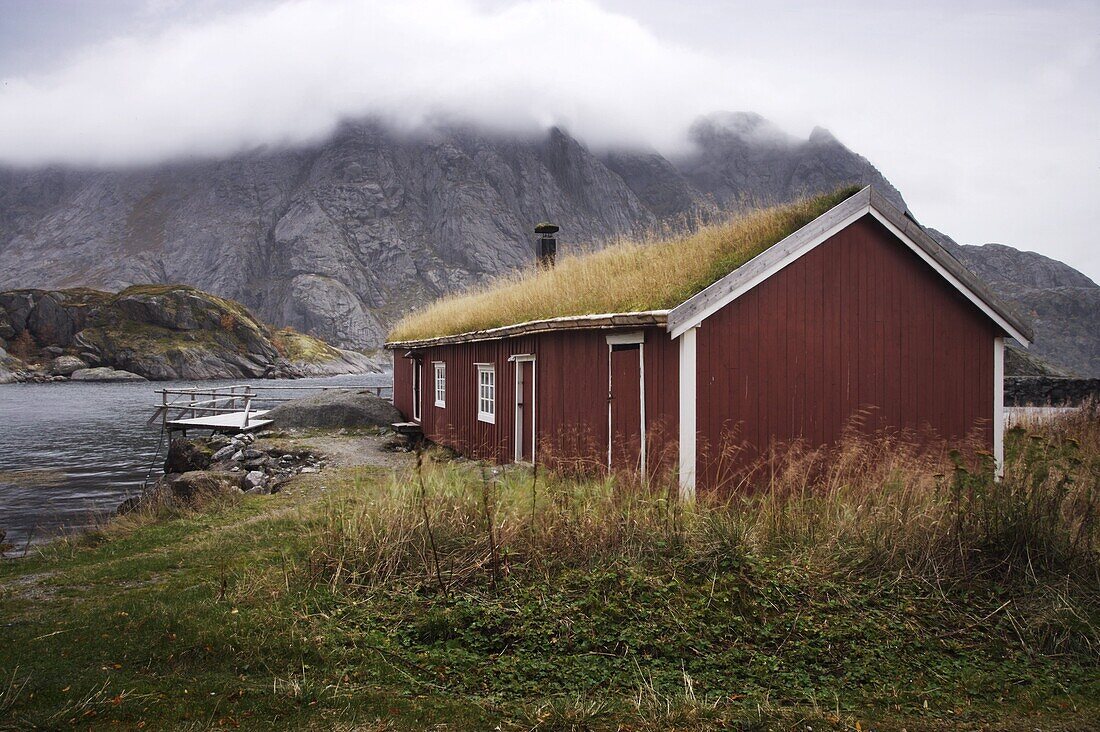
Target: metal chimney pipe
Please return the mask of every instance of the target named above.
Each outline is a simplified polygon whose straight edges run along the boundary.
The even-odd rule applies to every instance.
[[[538,265],[542,267],[551,268],[555,265],[557,246],[557,241],[555,235],[560,229],[558,226],[548,222],[543,222],[536,225],[535,232],[538,236],[536,247],[536,256]]]

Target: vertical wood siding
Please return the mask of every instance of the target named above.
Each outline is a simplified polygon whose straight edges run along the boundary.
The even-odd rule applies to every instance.
[[[864,430],[899,429],[956,440],[976,432],[991,445],[993,406],[993,339],[998,333],[994,324],[876,221],[866,216],[705,320],[698,331],[697,394],[698,463],[701,488],[712,487],[741,470],[775,444],[800,439],[812,446],[834,443],[854,418]],[[723,448],[735,445],[745,448],[733,455]]]
[[[607,467],[608,381],[608,330],[577,330],[489,341],[446,345],[417,349],[423,356],[424,380],[421,423],[427,438],[472,457],[510,463],[515,456],[515,365],[507,360],[517,354],[535,354],[536,460],[541,464],[588,471]],[[677,434],[678,350],[663,328],[647,328],[645,345],[647,453],[654,456],[650,464],[672,465]],[[496,369],[496,422],[489,425],[477,419],[477,363],[492,363]],[[402,358],[404,351],[397,350],[394,361],[395,405],[407,418],[411,418],[411,360]],[[446,407],[434,407],[433,361],[446,362]]]

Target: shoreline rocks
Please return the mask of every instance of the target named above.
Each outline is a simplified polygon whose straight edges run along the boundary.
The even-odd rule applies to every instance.
[[[72,372],[69,378],[73,381],[99,382],[148,381],[145,377],[127,371],[114,369],[109,367],[94,367],[88,368],[78,369]]]
[[[133,511],[148,501],[168,500],[194,508],[211,499],[241,494],[258,495],[279,492],[283,484],[299,473],[317,473],[324,465],[323,458],[307,450],[285,450],[271,446],[261,450],[253,447],[256,437],[249,432],[229,437],[218,435],[198,439],[178,438],[171,441],[163,468],[165,473],[145,495],[137,499],[129,499],[118,506],[116,514],[121,515]]]
[[[82,371],[86,371],[89,367],[87,363],[78,357],[69,355],[58,355],[53,361],[50,366],[50,374],[53,376],[61,376],[72,377],[75,372]]]

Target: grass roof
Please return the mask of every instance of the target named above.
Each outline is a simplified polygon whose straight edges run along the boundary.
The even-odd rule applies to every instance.
[[[413,341],[489,329],[513,324],[556,317],[672,309],[858,191],[857,187],[850,187],[787,204],[754,210],[718,224],[706,225],[689,234],[674,237],[619,241],[596,252],[560,257],[554,268],[532,268],[498,278],[483,286],[436,301],[402,319],[389,334],[390,342]]]

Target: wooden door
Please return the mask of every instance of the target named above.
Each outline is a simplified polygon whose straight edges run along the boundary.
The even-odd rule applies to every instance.
[[[413,374],[412,377],[412,386],[413,412],[412,417],[414,421],[421,422],[422,396],[422,382],[423,360],[415,357],[412,361]]]
[[[638,471],[641,466],[642,444],[641,351],[639,344],[611,345],[610,364],[609,415],[609,464],[613,471]]]
[[[516,461],[534,463],[535,432],[534,362],[529,360],[516,361],[516,407],[515,411],[516,429],[516,446],[515,457]]]

